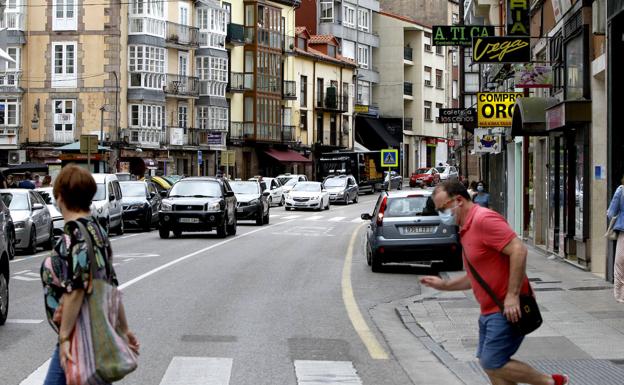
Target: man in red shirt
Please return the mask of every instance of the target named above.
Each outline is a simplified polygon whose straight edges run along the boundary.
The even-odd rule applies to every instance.
[[[438,185],[433,194],[433,200],[442,222],[448,225],[456,224],[460,226],[460,236],[465,258],[469,260],[474,268],[504,304],[504,313],[470,273],[454,279],[444,280],[436,276],[423,277],[420,283],[438,290],[467,290],[472,288],[475,296],[480,305],[478,359],[493,385],[511,385],[519,383],[537,385],[568,385],[568,376],[559,374],[547,375],[539,372],[527,364],[511,358],[518,350],[525,336],[516,333],[510,323],[517,322],[520,316],[520,306],[519,295],[529,293],[529,283],[525,273],[527,249],[501,215],[489,209],[476,205],[472,202],[466,189],[460,182],[452,180]]]

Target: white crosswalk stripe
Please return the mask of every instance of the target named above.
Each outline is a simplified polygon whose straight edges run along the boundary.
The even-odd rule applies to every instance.
[[[229,358],[201,357],[173,357],[159,385],[228,385],[230,380],[233,359]]]
[[[305,218],[305,220],[310,221],[318,220],[323,218],[323,216],[321,215],[315,215],[313,216],[312,216]]]
[[[32,373],[18,385],[41,385],[44,381],[47,374],[48,368],[50,363],[50,359],[45,362],[36,370]]]
[[[282,219],[296,219],[302,217],[299,215],[289,215],[282,217]]]
[[[297,385],[363,385],[351,361],[319,361],[297,360],[294,362],[297,381]]]
[[[329,222],[337,222],[341,221],[346,218],[344,217],[334,217],[330,219],[329,218]]]

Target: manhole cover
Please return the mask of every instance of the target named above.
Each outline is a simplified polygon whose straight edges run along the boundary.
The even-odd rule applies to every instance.
[[[577,291],[591,291],[604,290],[608,290],[612,289],[612,287],[604,286],[591,286],[589,287],[581,287],[571,288],[568,290]]]

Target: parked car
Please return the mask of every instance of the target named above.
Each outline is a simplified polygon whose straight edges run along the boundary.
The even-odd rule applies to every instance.
[[[402,189],[403,179],[401,175],[400,175],[395,171],[385,171],[384,174],[383,190],[388,190],[390,185],[392,190],[400,190]]]
[[[162,199],[153,183],[148,181],[125,181],[120,183],[120,187],[122,192],[122,207],[123,211],[122,216],[124,222],[138,225],[145,231],[150,231],[153,226],[158,226],[159,220],[159,212]]]
[[[122,204],[122,193],[116,174],[94,173],[93,177],[96,183],[97,189],[91,207],[91,213],[110,234],[113,230],[120,235],[124,233],[124,226],[122,214],[123,213]]]
[[[323,189],[321,182],[298,182],[286,196],[285,195],[286,210],[306,208],[321,210],[325,209],[329,210],[330,204],[329,193]]]
[[[411,190],[401,191],[381,192],[372,214],[366,213],[361,215],[361,219],[370,221],[367,232],[365,251],[368,263],[374,272],[380,272],[384,263],[404,263],[432,265],[441,263],[449,270],[461,270],[462,266],[461,246],[459,240],[457,226],[442,225],[431,197],[431,190]]]
[[[227,180],[209,177],[188,177],[177,182],[169,192],[168,196],[162,201],[159,216],[159,234],[161,238],[168,238],[172,230],[175,237],[179,237],[183,231],[211,231],[215,228],[218,236],[223,238],[229,235],[235,235],[237,230],[236,209],[236,197]]]
[[[2,189],[0,195],[4,204],[8,206],[13,223],[15,227],[16,243],[17,248],[25,250],[29,253],[34,254],[38,245],[43,244],[44,248],[48,250],[52,249],[54,242],[54,236],[52,219],[44,201],[38,193],[32,190],[20,189]]]
[[[323,182],[324,189],[328,191],[330,200],[332,203],[337,202],[343,203],[347,205],[351,202],[357,203],[359,198],[359,189],[354,177],[351,175],[341,175],[337,176],[329,177]]]
[[[15,256],[15,248],[16,240],[15,227],[11,215],[9,208],[5,205],[3,200],[0,198],[0,231],[4,231],[4,239],[7,244],[7,251],[9,259],[13,260]]]
[[[440,181],[444,181],[448,179],[458,179],[459,175],[456,167],[454,166],[439,166],[441,167],[436,167],[436,169],[440,174]]]
[[[64,232],[64,219],[61,213],[56,206],[53,194],[53,187],[43,187],[43,188],[34,189],[39,193],[46,204],[51,216],[53,225],[53,232],[55,237],[60,237]]]
[[[409,183],[410,187],[414,187],[433,186],[440,182],[440,175],[436,168],[420,168],[411,174]]]
[[[282,185],[284,194],[288,193],[293,187],[296,183],[307,181],[307,177],[304,175],[291,174],[287,173],[288,174],[281,174],[276,177]]]
[[[284,206],[284,194],[283,187],[278,178],[260,177],[249,178],[250,181],[255,180],[264,183],[270,194],[268,198],[269,204],[271,207],[276,205],[279,206]]]
[[[152,176],[154,177],[144,178],[154,183],[157,188],[158,188],[159,192],[165,191],[169,191],[172,187],[172,184],[167,181],[164,177],[156,176]]]
[[[10,269],[10,265],[9,261],[10,257],[9,253],[10,243],[9,238],[5,232],[4,237],[0,237],[0,325],[3,325],[6,321],[8,315],[9,303],[9,289]],[[6,232],[2,229],[7,229],[6,222],[11,219],[5,215],[5,210],[0,210],[0,221],[5,226],[0,226],[0,231]]]
[[[160,177],[166,181],[172,186],[178,181],[184,177],[185,176],[179,175],[168,175]]]
[[[237,220],[255,220],[257,225],[269,224],[269,213],[270,207],[268,199],[271,192],[263,188],[266,182],[261,183],[257,181],[231,181],[229,183],[236,196],[236,216]]]

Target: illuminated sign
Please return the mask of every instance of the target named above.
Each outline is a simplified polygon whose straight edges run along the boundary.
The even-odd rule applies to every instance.
[[[523,97],[523,93],[509,92],[485,92],[477,94],[477,101],[478,123],[479,127],[512,127],[512,116],[517,97]]]
[[[526,63],[531,61],[530,37],[519,37],[497,36],[495,37],[483,37],[473,38],[473,63]]]
[[[432,36],[433,40],[432,45],[437,46],[463,46],[470,47],[472,44],[472,39],[475,37],[484,37],[495,36],[494,26],[432,26]]]

